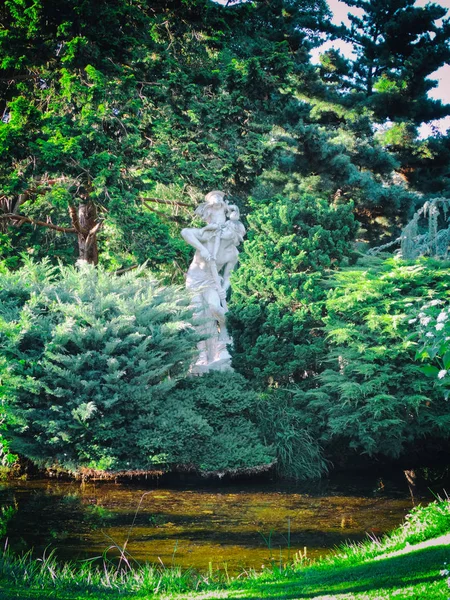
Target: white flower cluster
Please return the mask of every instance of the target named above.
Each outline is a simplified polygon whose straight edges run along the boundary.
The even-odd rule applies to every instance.
[[[409,324],[417,323],[419,336],[419,343],[423,347],[418,351],[417,356],[439,364],[435,371],[438,379],[450,384],[450,362],[449,358],[450,354],[450,304],[446,304],[442,299],[433,299],[422,306],[419,313],[408,321]]]
[[[444,562],[444,570],[443,568],[440,572],[440,575],[443,577],[447,577],[447,584],[450,589],[450,579],[449,574],[450,576],[450,571],[448,567],[446,562]]]
[[[408,321],[411,322],[419,320],[420,325],[424,328],[428,327],[431,323],[433,329],[437,331],[442,331],[448,324],[450,317],[450,306],[440,308],[440,311],[436,316],[435,311],[428,310],[443,303],[441,300],[435,300],[431,301],[423,306],[421,311],[416,319]]]

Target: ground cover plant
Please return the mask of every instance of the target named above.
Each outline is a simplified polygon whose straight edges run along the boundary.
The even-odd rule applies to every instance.
[[[358,545],[344,546],[331,555],[312,564],[298,554],[290,564],[279,564],[276,559],[263,573],[245,572],[236,577],[229,577],[226,571],[198,573],[191,570],[183,571],[176,567],[132,566],[132,557],[124,553],[118,564],[105,563],[96,566],[92,563],[59,565],[51,555],[35,560],[28,554],[21,558],[12,556],[6,551],[0,560],[0,589],[4,599],[20,598],[99,599],[126,597],[136,600],[152,597],[180,599],[185,598],[303,598],[397,598],[447,598],[449,588],[449,572],[446,566],[449,560],[450,522],[450,501],[440,500],[425,507],[417,507],[407,516],[404,524],[380,540],[373,539]]]

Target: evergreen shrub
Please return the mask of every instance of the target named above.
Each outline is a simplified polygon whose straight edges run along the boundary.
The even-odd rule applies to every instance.
[[[165,403],[160,405],[160,411],[154,423],[162,442],[166,440],[168,451],[168,459],[171,463],[194,464],[204,472],[243,471],[255,472],[270,467],[275,461],[275,456],[272,446],[262,443],[260,430],[255,422],[256,418],[255,411],[258,404],[259,397],[242,376],[236,373],[226,372],[213,373],[206,375],[184,379],[171,393]],[[177,414],[176,423],[172,417]]]
[[[281,475],[300,479],[319,478],[327,469],[319,443],[310,432],[308,417],[301,412],[293,401],[291,391],[282,391],[297,384],[307,388],[315,385],[315,377],[322,369],[327,356],[328,344],[323,331],[327,289],[322,282],[325,274],[348,262],[352,252],[352,242],[357,230],[357,224],[352,213],[352,203],[332,203],[323,197],[296,189],[286,190],[286,194],[264,197],[264,190],[270,191],[266,184],[251,201],[252,210],[248,217],[249,230],[240,259],[239,269],[233,275],[233,291],[228,322],[233,338],[233,366],[263,392],[256,411],[259,426],[266,439],[276,449],[277,469]]]
[[[13,273],[0,273],[0,346],[2,397],[9,425],[5,435],[13,450],[42,466],[51,467],[57,466],[75,472],[83,468],[115,472],[170,467],[174,464],[209,470],[250,467],[271,462],[270,454],[259,441],[257,429],[244,415],[248,410],[253,397],[241,389],[243,384],[235,377],[229,390],[224,377],[219,385],[215,379],[185,382],[183,391],[174,392],[178,382],[186,376],[197,351],[198,335],[193,327],[189,300],[184,291],[175,287],[162,287],[142,270],[127,273],[119,278],[84,263],[75,268],[53,267],[49,262],[35,263],[28,261],[23,268]]]
[[[323,309],[326,293],[321,283],[324,273],[333,270],[346,261],[351,253],[351,244],[358,228],[352,213],[353,204],[331,204],[325,199],[312,194],[293,194],[289,197],[281,195],[267,199],[253,199],[252,211],[248,216],[249,230],[240,259],[240,267],[233,276],[233,294],[228,321],[234,342],[233,363],[236,369],[263,387],[268,383],[287,384],[300,381],[317,372],[326,349],[325,339],[321,332]]]
[[[298,480],[319,479],[328,472],[328,463],[324,457],[321,445],[311,432],[310,421],[310,416],[307,411],[300,410],[295,401],[296,395],[285,388],[281,389],[269,389],[261,395],[256,409],[257,423],[264,437],[272,443],[277,458],[276,471],[280,476]]]
[[[428,378],[416,360],[417,338],[414,334],[414,325],[410,323],[411,306],[420,306],[434,297],[440,298],[448,293],[448,263],[431,259],[408,262],[395,259],[381,260],[367,258],[357,266],[337,272],[328,282],[331,287],[326,303],[325,331],[330,345],[325,367],[316,379],[317,387],[307,390],[299,388],[295,394],[295,403],[312,435],[327,448],[329,456],[340,461],[355,452],[394,458],[408,455],[410,461],[426,460],[426,453],[447,448],[450,431],[450,411],[448,402],[434,377]]]

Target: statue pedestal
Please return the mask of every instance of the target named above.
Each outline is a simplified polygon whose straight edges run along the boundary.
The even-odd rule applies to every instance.
[[[197,376],[213,371],[219,371],[223,372],[228,371],[233,371],[231,364],[231,356],[228,351],[226,345],[232,340],[228,340],[227,342],[220,341],[216,342],[213,360],[208,361],[207,356],[207,352],[202,351],[198,360],[190,369],[190,375]]]
[[[233,370],[230,359],[221,359],[208,364],[209,365],[200,365],[196,364],[191,368],[190,375],[195,376],[199,376],[213,371],[228,372]]]

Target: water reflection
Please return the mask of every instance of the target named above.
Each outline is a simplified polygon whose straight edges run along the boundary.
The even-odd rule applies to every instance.
[[[230,572],[245,567],[259,568],[271,560],[284,560],[306,547],[307,556],[313,558],[327,553],[342,542],[366,539],[367,533],[379,535],[397,526],[412,506],[405,481],[399,477],[398,482],[373,479],[334,480],[302,486],[266,482],[250,485],[225,485],[218,487],[151,488],[143,485],[41,481],[0,483],[0,505],[7,516],[3,520],[3,534],[14,551],[23,551],[33,547],[36,554],[41,555],[50,545],[63,560],[105,555],[112,558],[127,541],[127,550],[135,560],[207,568],[210,561],[221,569],[225,562]]]

